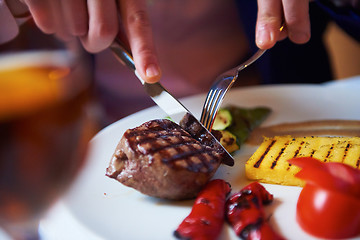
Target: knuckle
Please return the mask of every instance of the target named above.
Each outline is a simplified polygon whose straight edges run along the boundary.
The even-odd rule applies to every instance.
[[[275,31],[275,29],[280,29],[281,27],[281,20],[279,20],[276,18],[268,18],[268,19],[261,21],[260,20],[257,22],[256,29],[258,31]]]
[[[109,27],[108,24],[98,24],[97,26],[89,29],[88,33],[81,37],[84,48],[88,51],[92,53],[96,53],[101,51],[109,46],[115,37],[117,32],[117,28]]]
[[[289,30],[289,31],[294,32],[298,31],[299,32],[309,32],[310,30],[310,25],[309,21],[304,20],[297,17],[290,17],[286,19],[286,25]]]
[[[268,14],[264,14],[259,16],[258,21],[259,25],[268,26],[275,26],[279,25],[282,21],[282,19],[280,17]]]
[[[153,56],[153,52],[151,47],[146,44],[142,44],[144,45],[140,45],[137,50],[137,54],[140,55],[145,58],[145,57],[149,57]]]
[[[150,21],[147,12],[143,10],[138,10],[128,16],[128,20],[129,24],[133,25],[142,26],[148,26],[150,25]]]
[[[287,15],[286,21],[286,25],[289,26],[296,26],[294,27],[304,25],[304,21],[300,18],[297,16],[293,15],[289,15],[288,17]]]

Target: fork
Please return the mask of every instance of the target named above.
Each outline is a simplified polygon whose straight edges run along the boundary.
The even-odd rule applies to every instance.
[[[266,50],[259,49],[255,54],[242,64],[236,69],[236,73],[232,76],[226,76],[222,75],[214,82],[209,91],[205,100],[201,116],[200,121],[209,131],[211,131],[214,120],[223,100],[225,95],[232,86],[239,76],[240,71],[241,71],[250,65],[254,62],[264,54]]]

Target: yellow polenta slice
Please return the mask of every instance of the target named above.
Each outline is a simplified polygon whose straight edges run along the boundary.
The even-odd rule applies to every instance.
[[[289,164],[286,160],[296,157],[313,157],[325,162],[339,162],[347,164],[358,169],[360,168],[360,137],[300,137],[296,138],[289,136],[276,136],[271,138],[264,138],[264,140],[256,151],[247,162],[245,168],[247,178],[265,183],[286,185],[303,186],[304,182],[294,176],[300,169],[296,166]]]

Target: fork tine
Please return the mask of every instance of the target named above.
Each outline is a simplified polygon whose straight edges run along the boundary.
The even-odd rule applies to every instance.
[[[213,97],[213,93],[214,93],[213,89],[210,89],[207,95],[203,108],[201,116],[201,120],[199,120],[203,123],[204,123],[206,118],[207,118],[208,112],[209,107],[212,102]]]
[[[212,126],[218,111],[225,96],[227,92],[238,78],[239,72],[250,65],[258,59],[266,50],[259,49],[255,54],[237,68],[236,74],[232,76],[224,76],[216,80],[211,87],[206,97],[201,116],[200,122],[210,131],[211,131]]]
[[[209,129],[212,124],[213,120],[213,117],[216,111],[217,105],[218,107],[218,102],[221,97],[222,90],[221,89],[217,89],[216,94],[216,95],[213,100],[213,102],[211,106],[211,109],[209,109],[208,114],[207,124],[206,125],[208,129]]]
[[[211,129],[215,118],[220,107],[223,99],[226,92],[222,89],[216,89],[218,90],[217,93],[216,98],[214,98],[211,110],[209,112],[207,121],[206,125],[207,129]]]
[[[227,91],[231,86],[237,76],[224,76],[214,83],[209,91],[209,92],[204,104],[203,109],[201,121],[208,130],[211,130],[215,117],[225,95]]]
[[[203,108],[202,117],[202,122],[204,123],[208,121],[210,112],[213,107],[214,101],[217,97],[218,93],[218,89],[215,88],[210,90],[208,95],[206,99],[206,103]]]
[[[220,94],[219,89],[216,89],[212,91],[211,99],[210,97],[209,102],[209,103],[206,109],[206,113],[204,119],[204,125],[208,130],[211,123],[211,115],[213,114],[213,110],[215,106],[217,101],[218,101],[219,95]]]

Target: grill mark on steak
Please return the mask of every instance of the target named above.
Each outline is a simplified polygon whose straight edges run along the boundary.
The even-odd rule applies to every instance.
[[[135,129],[131,131],[126,131],[123,136],[129,140],[129,147],[135,152],[139,154],[144,154],[149,155],[150,165],[158,155],[154,156],[154,153],[159,153],[162,162],[171,165],[171,167],[184,167],[185,163],[178,163],[176,162],[185,160],[186,164],[186,168],[190,171],[198,172],[199,171],[206,171],[205,169],[213,170],[213,164],[217,162],[213,159],[219,158],[219,154],[207,146],[201,145],[186,132],[175,131],[174,125],[166,124],[152,125],[147,122],[145,128]]]

